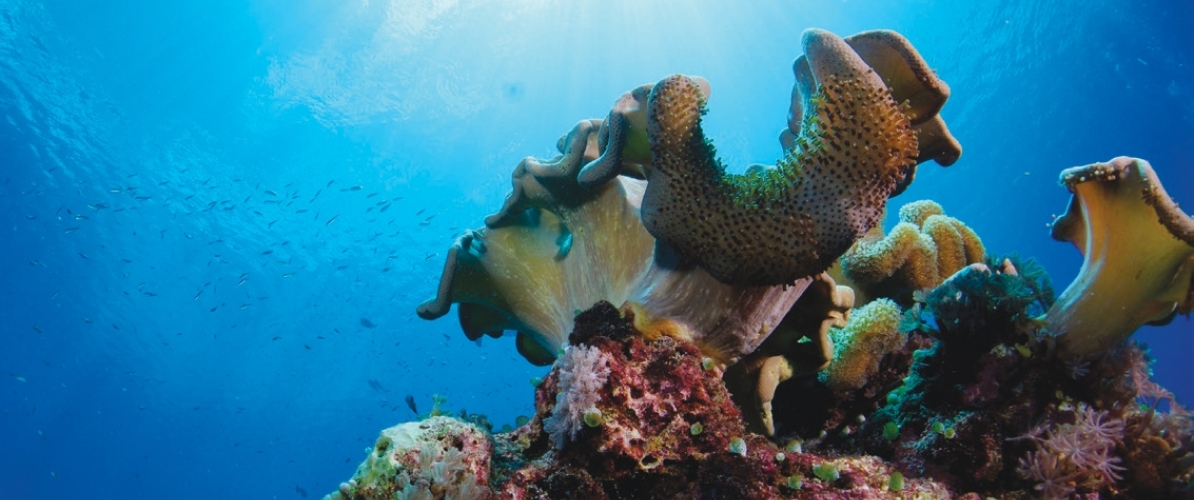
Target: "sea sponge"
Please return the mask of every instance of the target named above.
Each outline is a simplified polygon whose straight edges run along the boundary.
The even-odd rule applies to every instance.
[[[451,417],[435,416],[425,420],[405,423],[383,430],[364,462],[360,464],[352,479],[341,485],[340,491],[326,496],[327,500],[457,499],[462,500],[474,500],[488,497],[489,474],[493,443],[485,431],[474,425]]]
[[[1178,313],[1187,314],[1194,306],[1194,219],[1180,210],[1166,192],[1147,160],[1118,156],[1110,161],[1066,169],[1061,174],[1060,183],[1073,193],[1067,211],[1052,224],[1053,239],[1072,242],[1082,252],[1084,260],[1076,278],[1062,293],[1045,316],[1047,328],[1057,336],[1061,356],[1070,358],[1091,356],[1121,343],[1143,324],[1168,322]]]
[[[841,275],[865,298],[884,296],[907,302],[911,291],[931,289],[941,284],[943,280],[971,264],[984,262],[985,252],[981,240],[974,231],[958,220],[945,215],[941,206],[930,200],[921,200],[905,204],[899,211],[900,222],[885,236],[879,226],[871,230],[865,237],[854,244],[839,260]]]
[[[902,311],[896,303],[887,299],[878,299],[852,311],[850,319],[845,327],[832,329],[830,334],[836,347],[835,355],[826,370],[821,373],[821,380],[832,388],[840,390],[858,389],[864,386],[868,378],[878,371],[880,362],[885,355],[902,348],[908,337],[899,331],[902,315]]]
[[[825,271],[840,254],[878,222],[887,198],[918,157],[917,142],[909,121],[882,80],[841,38],[822,30],[807,30],[802,38],[806,59],[817,90],[810,95],[796,146],[775,168],[738,175],[727,174],[699,125],[708,98],[696,80],[677,74],[655,85],[648,101],[648,132],[653,160],[642,208],[642,220],[652,236],[674,248],[684,259],[697,263],[721,282],[754,285],[784,284]]]

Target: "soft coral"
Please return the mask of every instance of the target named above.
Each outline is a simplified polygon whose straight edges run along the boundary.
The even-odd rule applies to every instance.
[[[1077,486],[1095,490],[1111,486],[1120,479],[1124,468],[1120,466],[1121,458],[1111,455],[1114,448],[1124,440],[1124,421],[1111,417],[1107,411],[1096,411],[1085,405],[1081,405],[1074,412],[1074,422],[1059,424],[1052,422],[1040,425],[1024,437],[1035,442],[1038,448],[1020,460],[1019,471],[1022,476],[1038,482],[1037,489],[1050,499],[1067,497]]]

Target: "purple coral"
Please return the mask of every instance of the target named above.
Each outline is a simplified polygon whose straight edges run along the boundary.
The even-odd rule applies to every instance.
[[[1082,404],[1074,413],[1075,421],[1071,424],[1042,424],[1024,437],[1036,443],[1037,448],[1026,457],[1020,459],[1018,471],[1023,477],[1037,482],[1036,488],[1048,499],[1067,498],[1078,487],[1097,489],[1113,485],[1115,481],[1122,479],[1120,473],[1125,469],[1119,465],[1121,458],[1112,455],[1115,446],[1124,440],[1124,421],[1111,417],[1107,411],[1096,411]]]
[[[574,439],[579,431],[584,425],[584,414],[595,407],[600,398],[600,390],[604,385],[610,372],[607,360],[601,350],[595,347],[581,346],[573,346],[568,349],[558,362],[559,386],[556,403],[551,415],[544,420],[545,427],[557,449],[562,449],[569,440]]]

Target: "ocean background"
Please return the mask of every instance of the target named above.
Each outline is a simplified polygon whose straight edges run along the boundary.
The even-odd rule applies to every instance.
[[[415,305],[432,295],[453,237],[501,207],[513,167],[525,156],[550,157],[557,139],[583,118],[603,118],[621,93],[676,72],[704,76],[713,84],[706,129],[729,166],[774,162],[781,153],[776,134],[784,126],[802,29],[819,26],[843,36],[867,29],[894,28],[911,40],[954,91],[942,114],[965,150],[949,169],[925,163],[914,185],[891,206],[929,197],[979,232],[990,253],[1033,256],[1049,270],[1059,293],[1076,274],[1082,258],[1073,246],[1050,240],[1046,224],[1065,209],[1069,194],[1056,184],[1059,170],[1125,155],[1148,159],[1178,203],[1194,208],[1194,2],[1188,0],[1052,1],[779,1],[771,2],[474,0],[210,0],[205,2],[0,0],[0,499],[165,498],[318,499],[348,479],[381,429],[418,417],[403,400],[410,394],[422,413],[431,409],[433,393],[447,397],[446,408],[484,414],[499,428],[533,412],[530,379],[547,372],[520,359],[510,337],[469,343],[451,315],[431,323],[415,317]],[[1194,323],[1182,316],[1166,327],[1145,327],[1135,336],[1154,348],[1156,378],[1187,404],[1194,403]]]

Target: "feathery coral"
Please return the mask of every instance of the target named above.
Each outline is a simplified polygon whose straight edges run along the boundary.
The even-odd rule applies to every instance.
[[[579,431],[585,426],[586,412],[595,409],[601,397],[600,393],[610,373],[607,361],[600,349],[584,346],[571,346],[558,362],[559,390],[552,413],[544,422],[544,428],[549,434],[557,449],[562,449],[569,440],[574,439]]]
[[[1112,455],[1114,448],[1124,440],[1124,421],[1111,418],[1106,411],[1096,411],[1084,405],[1074,412],[1075,423],[1039,426],[1024,437],[1033,441],[1037,447],[1029,455],[1020,459],[1018,471],[1023,477],[1037,482],[1036,488],[1049,500],[1068,498],[1076,486],[1097,490],[1103,487],[1112,485],[1121,478],[1120,474],[1124,469],[1119,464],[1121,459]]]

